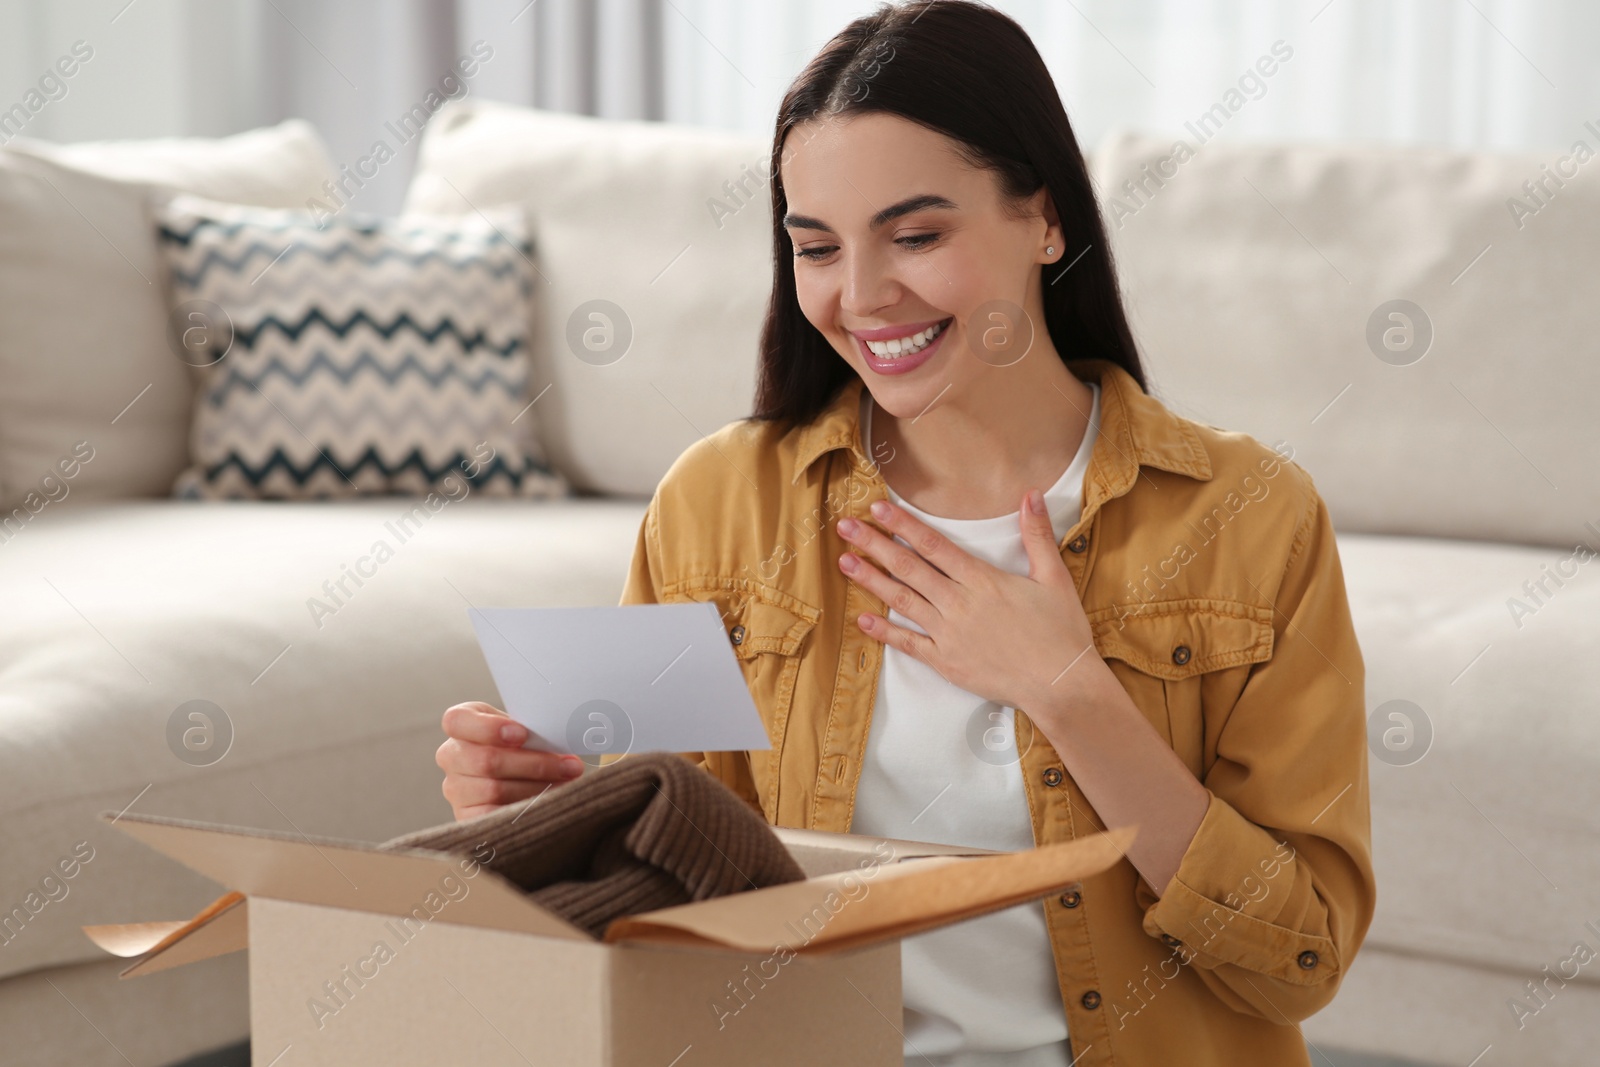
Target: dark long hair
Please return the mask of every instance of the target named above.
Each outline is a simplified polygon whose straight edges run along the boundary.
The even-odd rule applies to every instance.
[[[795,291],[794,250],[783,221],[788,208],[779,168],[787,136],[795,126],[814,118],[869,112],[893,113],[953,139],[968,162],[994,170],[1007,197],[1025,198],[1047,186],[1065,233],[1064,261],[1072,268],[1043,288],[1046,328],[1062,359],[1101,358],[1117,364],[1147,390],[1143,371],[1124,311],[1102,219],[1081,152],[1048,69],[1023,27],[997,9],[972,0],[918,0],[904,4],[883,3],[874,13],[856,19],[830,41],[796,78],[779,105],[770,164],[774,263],[773,286],[763,327],[753,420],[801,424],[813,420],[854,372],[803,314]]]

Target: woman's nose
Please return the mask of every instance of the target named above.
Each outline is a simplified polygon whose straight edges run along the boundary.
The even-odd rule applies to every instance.
[[[894,302],[896,282],[882,257],[869,250],[856,250],[845,253],[841,295],[841,307],[852,315],[864,318],[869,317],[882,307]]]

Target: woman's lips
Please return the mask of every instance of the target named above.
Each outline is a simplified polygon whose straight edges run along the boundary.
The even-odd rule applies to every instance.
[[[915,369],[928,361],[939,350],[954,324],[953,317],[944,321],[941,330],[928,345],[916,353],[894,357],[881,357],[871,351],[866,342],[859,336],[852,334],[858,349],[868,367],[877,373],[886,375],[903,374]]]

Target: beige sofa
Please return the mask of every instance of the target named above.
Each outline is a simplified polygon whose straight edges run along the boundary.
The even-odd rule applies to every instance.
[[[540,272],[534,347],[542,444],[585,495],[550,504],[460,500],[436,514],[335,616],[314,621],[305,603],[409,504],[394,498],[339,505],[189,504],[158,498],[183,456],[184,378],[95,340],[162,329],[158,293],[81,308],[62,380],[31,382],[20,308],[0,321],[0,501],[10,507],[27,471],[92,432],[97,453],[69,488],[0,542],[1,908],[21,902],[83,842],[93,852],[0,947],[0,1035],[35,1063],[165,1063],[242,1038],[248,1029],[244,960],[233,956],[128,982],[79,932],[80,924],[156,917],[201,906],[217,889],[102,825],[95,813],[126,809],[372,841],[449,817],[432,760],[441,709],[460,699],[497,697],[467,624],[467,606],[615,603],[648,493],[683,447],[748,410],[759,321],[770,276],[764,142],[661,125],[605,123],[469,101],[430,124],[407,209],[459,213],[520,199],[530,211]],[[1368,670],[1368,708],[1409,699],[1432,724],[1432,751],[1411,764],[1379,742],[1370,777],[1381,902],[1371,934],[1338,999],[1303,1028],[1314,1045],[1465,1064],[1491,1043],[1498,1063],[1589,1063],[1600,999],[1591,966],[1519,1028],[1507,1005],[1587,939],[1599,861],[1593,780],[1600,735],[1579,670],[1600,643],[1600,583],[1586,566],[1515,625],[1505,605],[1585,540],[1600,549],[1600,481],[1586,407],[1600,394],[1594,310],[1580,299],[1596,264],[1597,193],[1572,182],[1519,231],[1501,216],[1539,160],[1366,147],[1205,145],[1155,186],[1169,142],[1114,136],[1093,153],[1154,390],[1183,414],[1291,445],[1332,506]],[[138,259],[136,226],[109,227],[139,182],[267,203],[300,204],[331,170],[309,131],[294,126],[254,143],[298,164],[235,158],[233,179],[201,165],[241,149],[226,142],[0,151],[0,212],[30,211],[28,168],[50,167],[119,249],[75,231],[78,252],[111,277]],[[1435,326],[1431,351],[1405,367],[1379,359],[1364,340],[1371,311],[1394,297],[1421,304]],[[622,359],[601,364],[574,357],[567,329],[597,299],[621,309],[634,340]],[[210,763],[170,742],[173,713],[199,699],[221,710],[230,746]],[[0,229],[0,271],[25,269],[30,248]],[[1124,178],[1146,181],[1142,202],[1115,205]],[[147,379],[165,384],[109,422]]]

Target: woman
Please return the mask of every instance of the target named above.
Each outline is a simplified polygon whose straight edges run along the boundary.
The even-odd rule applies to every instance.
[[[782,100],[773,147],[774,284],[763,335],[755,413],[686,450],[659,485],[641,528],[622,602],[715,602],[773,743],[770,752],[688,753],[779,825],[1016,850],[1137,823],[1126,861],[1066,892],[903,942],[904,1046],[907,1058],[936,1064],[1309,1064],[1296,1024],[1330,1002],[1373,917],[1362,668],[1329,515],[1306,471],[1248,436],[1182,419],[1147,394],[1084,162],[1044,63],[1019,25],[989,7],[955,0],[879,8],[849,25],[805,69]],[[494,708],[473,702],[445,713],[445,794],[463,819],[565,781],[576,760],[516,748],[528,735]]]

